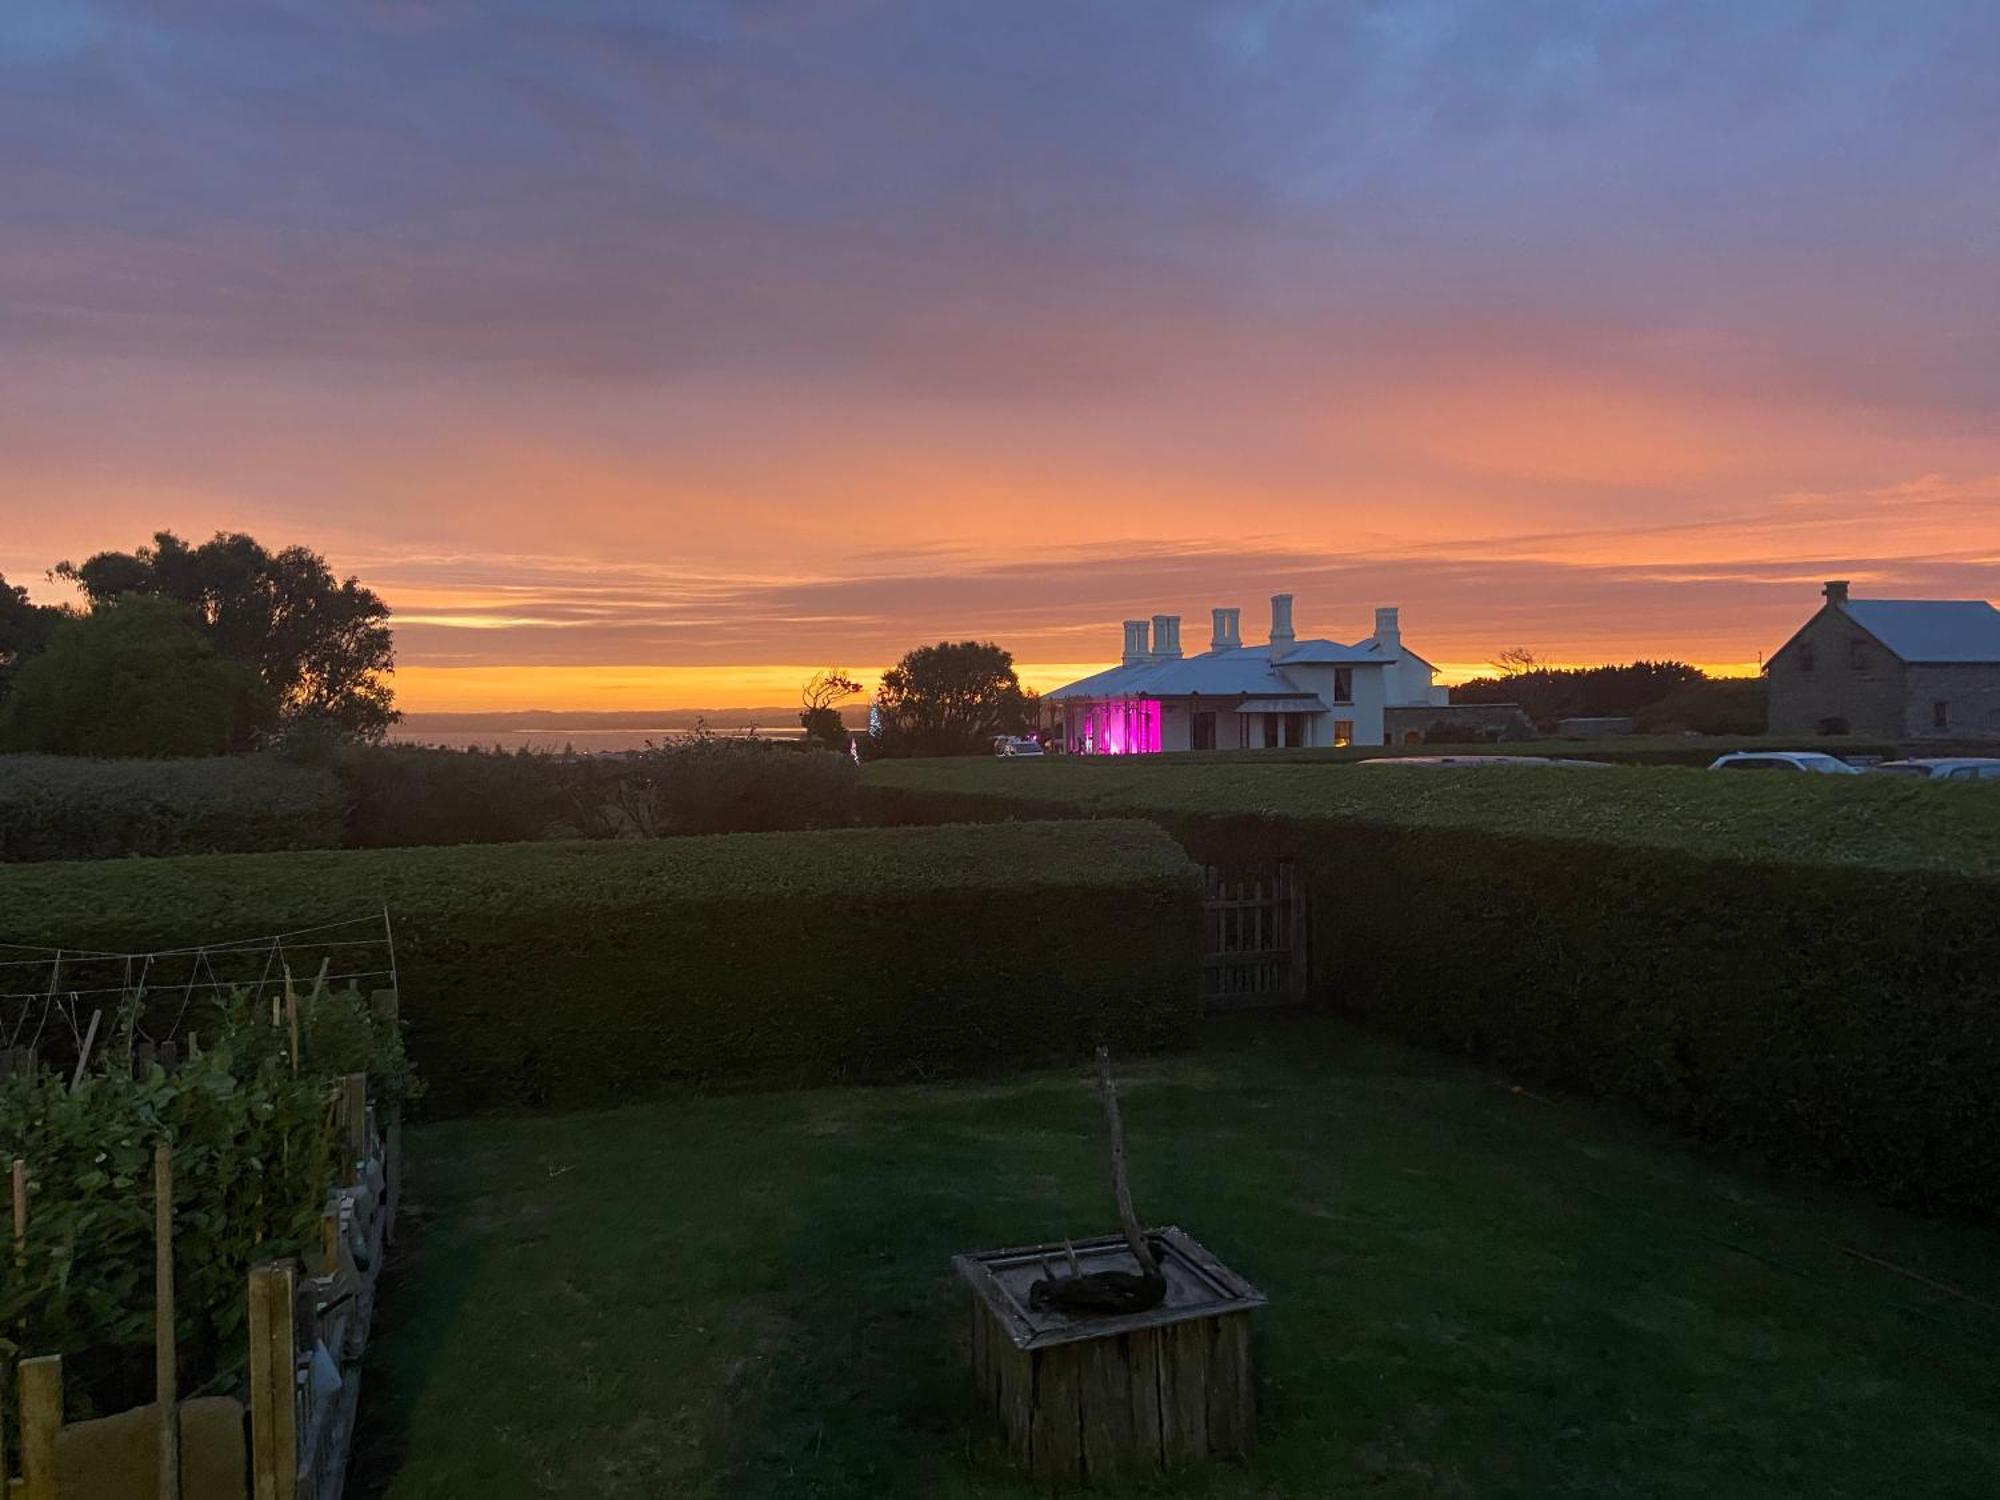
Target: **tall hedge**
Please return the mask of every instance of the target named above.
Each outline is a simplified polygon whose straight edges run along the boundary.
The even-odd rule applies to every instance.
[[[902,769],[877,775],[876,811],[905,819],[1116,810],[1153,816],[1200,858],[1226,864],[1296,859],[1309,887],[1313,992],[1325,1003],[1422,1042],[1495,1060],[1516,1076],[1625,1101],[1700,1138],[1747,1148],[1786,1168],[1862,1183],[1911,1206],[1988,1219],[2000,1214],[2000,799],[1984,789],[1812,778],[1741,780],[1676,770],[1591,773],[1239,767],[1230,773],[1123,774],[1089,794],[1087,772],[1023,777],[990,770]]]
[[[330,772],[300,768],[268,756],[220,757],[185,760],[97,760],[68,756],[0,755],[0,862],[114,858],[131,855],[176,855],[224,851],[267,851],[338,844],[341,836],[343,796]]]
[[[605,1104],[670,1084],[730,1085],[909,1079],[1076,1053],[1100,1036],[1123,1048],[1157,1047],[1185,1036],[1198,1016],[1199,932],[1196,877],[1183,852],[1154,826],[1111,822],[930,829],[871,829],[609,842],[575,842],[231,856],[0,870],[0,941],[132,951],[289,930],[388,908],[393,915],[410,1049],[436,1111]],[[302,944],[294,965],[309,972],[314,950]]]

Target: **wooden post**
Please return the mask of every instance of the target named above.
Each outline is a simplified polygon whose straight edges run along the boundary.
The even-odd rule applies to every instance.
[[[24,1268],[26,1251],[27,1213],[27,1166],[24,1158],[14,1157],[11,1166],[12,1234],[14,1255],[17,1271]]]
[[[102,1010],[93,1010],[80,1050],[69,1091],[73,1094],[78,1090],[85,1075],[88,1061],[102,1016]]]
[[[175,1294],[173,1252],[173,1181],[171,1148],[163,1143],[155,1148],[155,1161],[156,1401],[159,1408],[158,1463],[158,1500],[180,1500],[179,1430],[177,1400],[177,1351],[175,1329]]]
[[[295,1078],[299,1075],[301,1065],[300,1054],[300,1027],[298,998],[293,986],[291,973],[287,965],[284,977],[284,997],[286,1014],[288,1022],[292,1073]]]
[[[401,1123],[399,1106],[386,1110],[386,1117],[382,1123],[383,1137],[383,1178],[384,1215],[383,1236],[385,1245],[393,1245],[402,1186],[401,1167]],[[394,988],[372,992],[371,1006],[376,1018],[393,1028],[399,1023],[399,994]]]
[[[291,1263],[274,1263],[254,1267],[249,1275],[251,1448],[253,1500],[297,1500],[298,1451],[296,1394],[295,1269]]]
[[[58,1500],[57,1443],[63,1420],[61,1356],[47,1356],[24,1360],[18,1366],[23,1478],[22,1500]]]

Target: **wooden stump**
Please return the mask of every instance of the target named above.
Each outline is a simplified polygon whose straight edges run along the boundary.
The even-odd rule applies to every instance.
[[[1045,1259],[1067,1255],[1067,1246],[1044,1246],[959,1257],[956,1265],[974,1289],[971,1337],[974,1381],[985,1426],[1011,1460],[1041,1479],[1055,1483],[1145,1477],[1186,1462],[1240,1455],[1256,1435],[1248,1313],[1265,1299],[1176,1229],[1157,1235],[1170,1290],[1166,1304],[1142,1314],[1078,1319],[1028,1307],[1025,1291]],[[1100,1267],[1124,1252],[1122,1238],[1109,1237],[1075,1246],[1083,1261]]]

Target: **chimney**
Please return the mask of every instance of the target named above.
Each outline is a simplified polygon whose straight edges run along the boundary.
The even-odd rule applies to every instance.
[[[1401,645],[1398,607],[1378,607],[1375,611],[1374,639],[1386,653],[1400,653]]]
[[[1160,660],[1179,659],[1182,655],[1180,640],[1180,616],[1160,614],[1152,617],[1153,637],[1152,641],[1154,658]]]
[[[1128,619],[1123,622],[1124,636],[1123,664],[1128,666],[1146,661],[1150,654],[1148,641],[1149,623],[1146,619]]]
[[[1213,626],[1212,630],[1211,651],[1219,651],[1239,648],[1241,644],[1240,635],[1240,609],[1232,607],[1217,607],[1212,609]]]
[[[1849,582],[1845,580],[1824,582],[1823,595],[1828,604],[1843,605],[1848,602],[1849,592]]]
[[[1293,596],[1287,593],[1271,596],[1271,624],[1269,640],[1276,656],[1278,648],[1288,647],[1296,641],[1292,621],[1292,610]]]

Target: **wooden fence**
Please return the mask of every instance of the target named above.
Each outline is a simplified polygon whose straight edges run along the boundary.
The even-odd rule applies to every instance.
[[[1209,1010],[1230,1010],[1300,1003],[1307,997],[1308,971],[1304,888],[1295,865],[1287,861],[1261,871],[1230,873],[1212,865],[1204,868],[1205,949],[1202,997]]]
[[[370,1097],[365,1073],[339,1078],[330,1104],[343,1138],[340,1179],[328,1189],[318,1243],[305,1259],[256,1265],[248,1275],[248,1446],[244,1441],[245,1402],[226,1396],[181,1402],[176,1387],[172,1229],[175,1197],[171,1148],[159,1146],[155,1154],[155,1402],[101,1419],[64,1422],[61,1355],[22,1359],[12,1374],[21,1431],[18,1476],[14,1475],[0,1422],[0,1498],[16,1500],[234,1500],[247,1492],[257,1500],[340,1500],[352,1439],[361,1359],[369,1334],[379,1271],[393,1232],[401,1185],[400,1123],[392,1111],[383,1119]],[[29,1233],[26,1162],[16,1158],[11,1169],[12,1229],[17,1259]],[[372,997],[377,1014],[395,1021],[397,993],[383,990]],[[0,1397],[6,1394],[9,1371],[0,1363]],[[169,1042],[162,1065],[175,1066]]]

